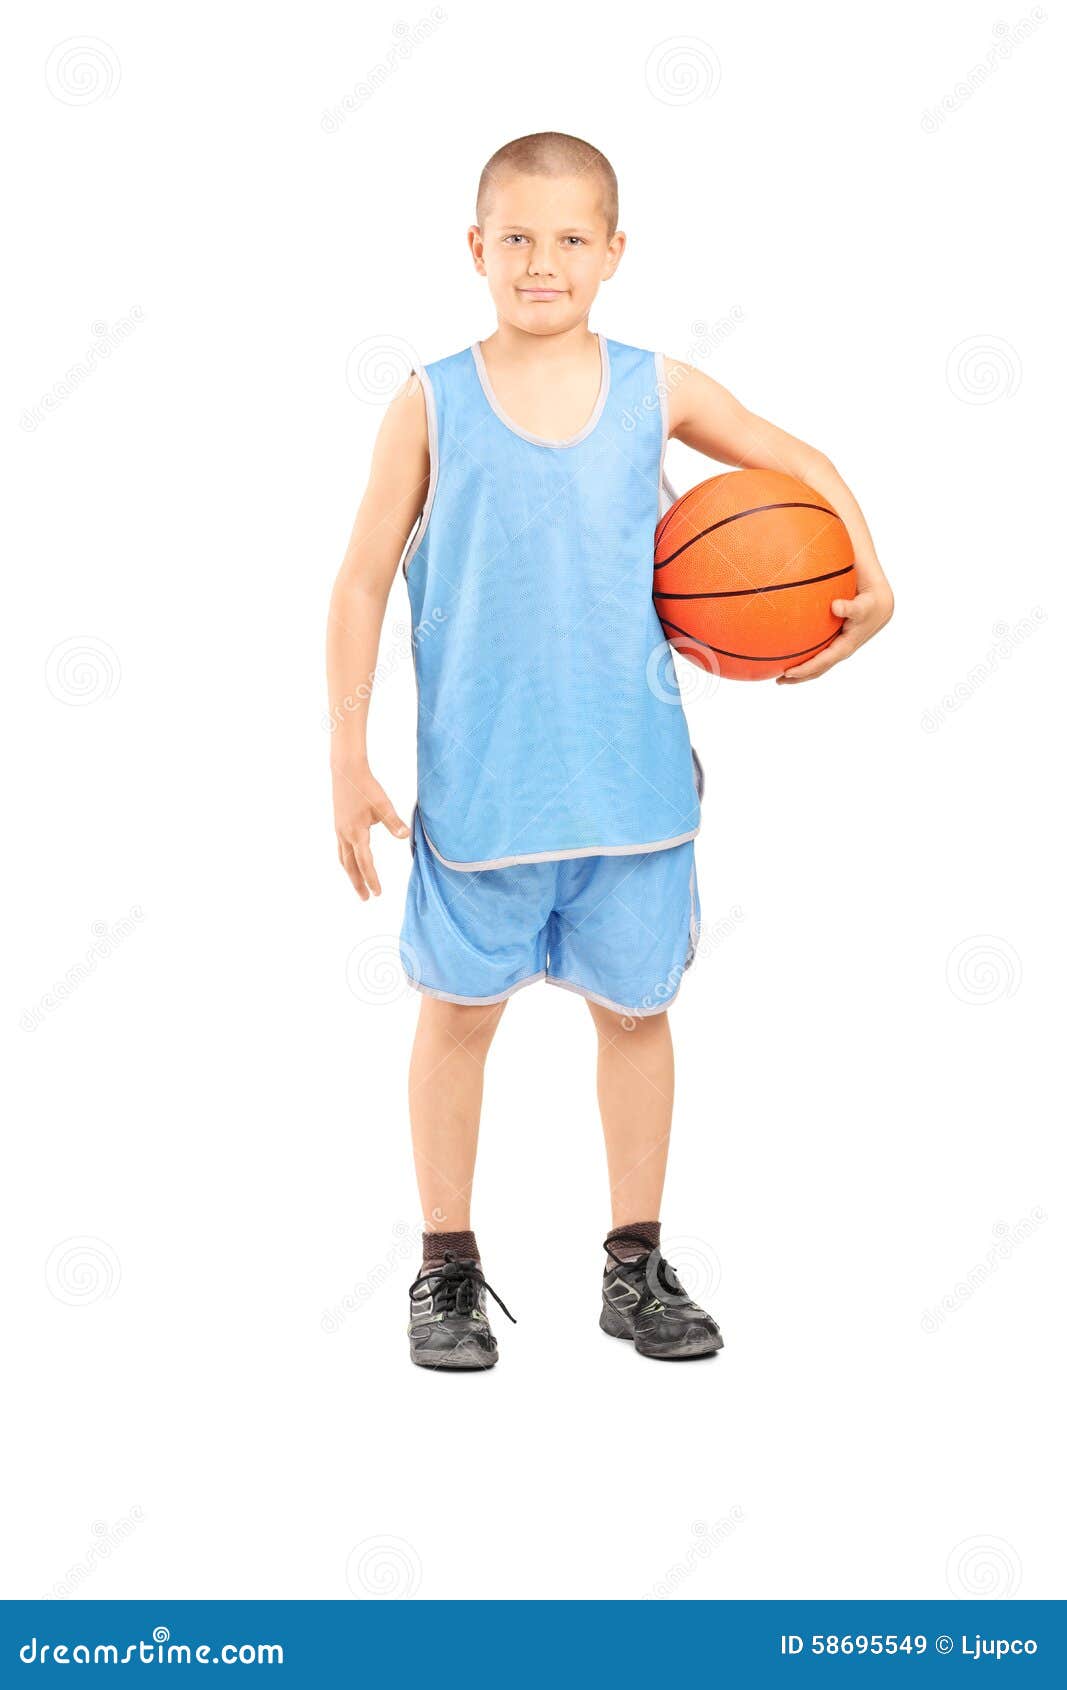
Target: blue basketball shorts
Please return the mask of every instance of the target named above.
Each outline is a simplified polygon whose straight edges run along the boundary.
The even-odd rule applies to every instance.
[[[400,941],[401,964],[410,982],[425,994],[459,1004],[490,1005],[541,979],[576,992],[605,1007],[636,1018],[662,1012],[676,996],[699,939],[700,913],[693,840],[654,852],[588,856],[473,871],[449,869],[429,847],[416,806],[412,831],[413,858]]]

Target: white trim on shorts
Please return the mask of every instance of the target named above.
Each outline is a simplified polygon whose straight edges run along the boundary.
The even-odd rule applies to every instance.
[[[524,987],[546,977],[546,970],[539,971],[526,977],[500,993],[485,997],[476,997],[454,994],[426,986],[412,978],[406,970],[402,970],[410,985],[419,992],[436,999],[464,1006],[489,1006],[503,1001]]]
[[[622,1005],[573,982],[550,975],[546,975],[546,983],[562,987],[614,1012],[637,1019],[643,1019],[660,1013],[670,1007],[680,990],[681,979],[670,998],[665,999],[653,1008],[636,1007]]]
[[[674,1002],[680,990],[682,978],[694,959],[700,932],[700,924],[696,918],[695,895],[696,866],[694,861],[689,878],[690,902],[689,937],[690,953],[682,967],[678,982],[672,995],[654,1007],[647,1008],[623,1005],[576,983],[554,976],[544,969],[527,976],[502,992],[484,997],[475,997],[452,993],[429,987],[415,980],[406,970],[401,970],[412,987],[427,996],[464,1006],[488,1006],[505,1001],[524,987],[543,979],[549,984],[564,988],[621,1015],[642,1019],[663,1012]]]

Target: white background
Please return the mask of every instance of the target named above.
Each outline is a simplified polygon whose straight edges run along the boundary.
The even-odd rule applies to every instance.
[[[1053,1381],[1062,1348],[1062,1119],[1057,1104],[1063,942],[1054,872],[1062,613],[1057,414],[1062,405],[1050,150],[1061,83],[1055,18],[1013,43],[1023,7],[790,5],[447,7],[187,5],[179,15],[105,1],[25,12],[3,58],[7,223],[18,228],[6,321],[9,577],[3,682],[10,746],[4,1020],[13,1093],[2,1233],[9,1429],[4,1594],[25,1597],[906,1596],[1056,1595],[1062,1506],[1053,1493]],[[489,1064],[474,1217],[488,1274],[521,1323],[496,1322],[503,1360],[490,1376],[441,1377],[411,1368],[403,1329],[419,1219],[407,1141],[406,1063],[418,1006],[391,962],[409,865],[408,844],[380,838],[381,900],[361,906],[336,863],[328,790],[322,652],[327,598],[361,493],[391,371],[412,347],[428,362],[491,332],[495,318],[464,246],[481,164],[505,139],[553,126],[588,137],[616,166],[629,251],[590,319],[606,335],[697,361],[757,410],[829,453],[861,501],[898,600],[893,624],[853,660],[803,688],[725,683],[687,709],[709,780],[698,857],[706,937],[672,1014],[679,1081],[664,1238],[723,1326],[728,1348],[713,1364],[658,1368],[597,1331],[600,1243],[608,1216],[587,1009],[572,995],[531,987],[509,1005]],[[371,761],[403,815],[414,801],[414,705],[403,582],[386,615]],[[683,488],[717,469],[673,444],[667,472]],[[104,327],[111,354],[72,384]]]

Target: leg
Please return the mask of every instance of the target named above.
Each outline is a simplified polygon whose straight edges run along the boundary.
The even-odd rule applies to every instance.
[[[674,1060],[667,1010],[641,1018],[624,1017],[589,1000],[598,1038],[597,1090],[608,1162],[613,1228],[641,1221],[656,1221],[659,1216],[666,1167],[673,1104]]]
[[[506,1002],[485,1006],[460,1005],[423,996],[410,1064],[409,1099],[416,1172],[426,1232],[467,1231],[470,1227],[470,1195],[474,1174],[483,1087],[483,1070],[488,1051]]]
[[[639,1355],[677,1361],[712,1355],[724,1346],[720,1330],[707,1312],[694,1303],[658,1249],[658,1219],[667,1159],[673,1098],[673,1051],[666,1010],[640,1019],[625,1017],[590,1002],[599,1040],[598,1089],[611,1182],[612,1230],[657,1222],[651,1231],[638,1230],[647,1247],[620,1238],[610,1247],[602,1284],[601,1330],[615,1338],[632,1341]]]

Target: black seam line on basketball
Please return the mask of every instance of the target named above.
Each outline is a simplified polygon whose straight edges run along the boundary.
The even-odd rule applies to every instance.
[[[692,545],[712,532],[730,523],[752,515],[772,510],[790,508],[805,508],[818,511],[831,516],[840,521],[838,514],[830,508],[803,501],[786,501],[752,508],[721,519],[695,535],[674,553],[654,565],[656,569],[663,567],[673,561]]]
[[[749,596],[826,581],[850,573],[854,568],[854,563],[844,568],[813,577],[795,581],[747,588],[701,593],[676,593],[657,591],[653,594],[655,599],[713,599],[734,596]]]
[[[771,656],[732,652],[712,646],[678,625],[661,618],[662,625],[691,640],[697,646],[716,654],[752,662],[775,662],[805,656],[822,648],[833,636],[827,636],[826,640],[818,642],[815,646],[796,652]]]

